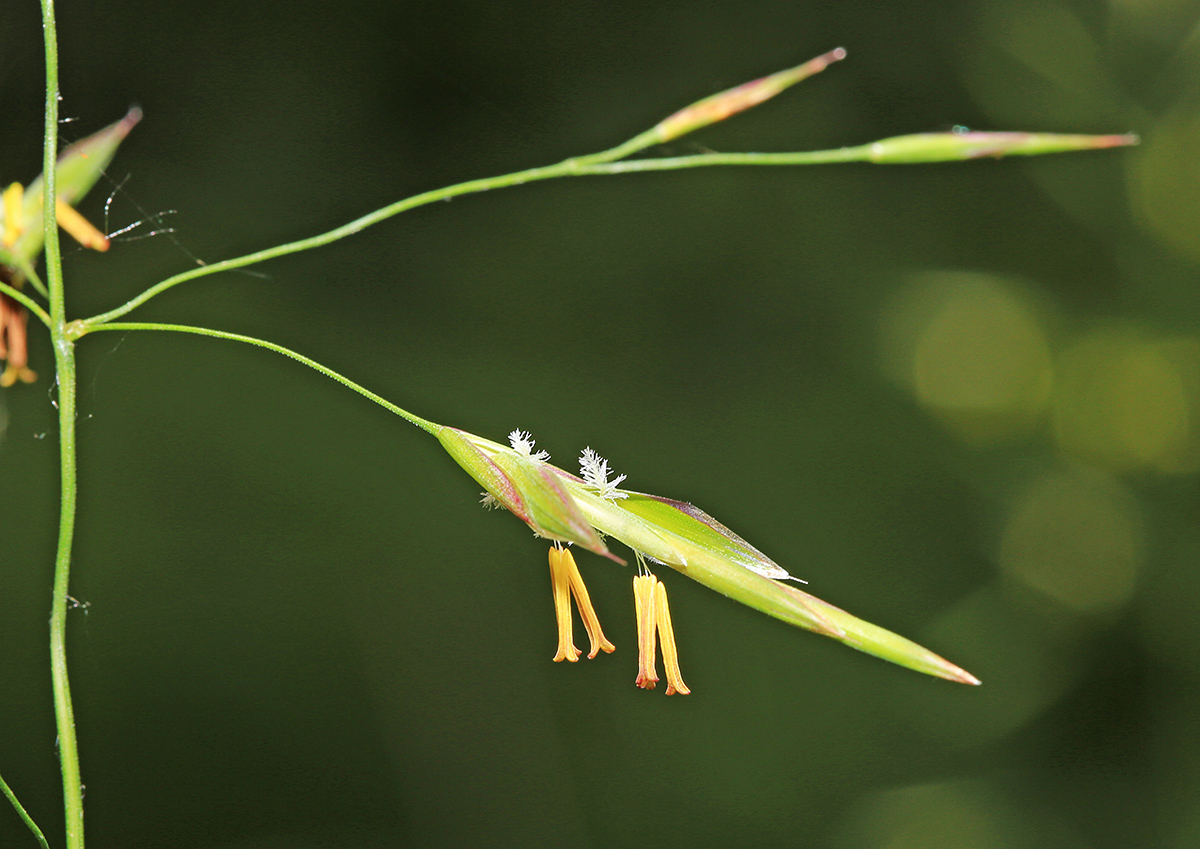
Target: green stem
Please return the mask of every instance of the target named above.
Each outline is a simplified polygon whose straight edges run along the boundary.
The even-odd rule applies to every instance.
[[[587,167],[580,173],[593,174],[614,174],[674,170],[697,167],[727,166],[731,165],[751,166],[812,165],[871,161],[871,143],[857,146],[815,151],[768,153],[745,152],[741,153],[715,153],[631,160]]]
[[[62,322],[64,314],[61,255],[57,226],[57,216],[50,211],[56,209],[57,188],[58,102],[58,61],[55,18],[53,0],[41,0],[43,15],[46,67],[46,93],[43,160],[43,200],[45,212],[42,217],[50,307],[50,312],[56,322]]]
[[[0,790],[9,800],[22,820],[34,835],[43,849],[49,849],[47,841],[42,832],[17,799],[15,795],[1,776],[0,778]]]
[[[505,175],[468,181],[415,195],[370,213],[325,233],[190,270],[161,281],[121,306],[81,321],[82,326],[95,327],[121,317],[156,296],[179,284],[205,276],[244,267],[270,259],[326,245],[411,209],[464,195],[566,176],[591,176],[727,165],[798,165],[866,161],[870,155],[870,145],[811,152],[709,154],[679,157],[613,161],[645,147],[651,142],[642,134],[621,145],[600,153],[568,159],[554,165],[537,167]]]
[[[470,193],[477,192],[566,175],[573,172],[574,164],[569,160],[556,165],[530,169],[502,176],[471,181],[419,194],[379,209],[325,233],[187,271],[169,278],[151,287],[120,307],[81,321],[84,326],[94,327],[122,316],[159,294],[181,283],[212,274],[240,268],[274,258],[322,246],[358,232],[374,224],[416,207]]]
[[[152,330],[187,333],[246,343],[282,354],[307,366],[336,381],[435,436],[442,426],[401,408],[337,372],[297,352],[277,344],[253,337],[195,326],[153,323],[111,323],[92,326],[80,331],[79,335],[101,330],[116,331]]]
[[[84,849],[83,817],[83,794],[73,708],[69,686],[65,640],[69,593],[69,577],[77,498],[75,426],[76,412],[76,376],[73,343],[65,339],[63,327],[59,324],[51,328],[55,352],[60,438],[61,500],[58,546],[55,565],[50,626],[51,669],[65,809],[67,849]]]
[[[8,284],[0,282],[0,293],[6,294],[15,300],[22,304],[34,314],[48,327],[52,324],[49,314],[35,301],[31,299],[28,295]]]
[[[56,168],[58,137],[58,54],[53,0],[41,0],[46,62],[46,92],[43,171],[44,205],[43,225],[51,339],[55,358],[58,395],[61,489],[60,523],[55,566],[50,627],[51,672],[64,800],[67,849],[84,849],[83,800],[75,725],[68,678],[65,642],[69,574],[76,508],[75,379],[74,345],[67,334],[61,257],[56,214]]]

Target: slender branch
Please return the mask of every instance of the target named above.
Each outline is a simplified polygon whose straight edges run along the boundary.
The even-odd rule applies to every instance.
[[[53,0],[41,0],[46,64],[46,90],[43,179],[44,183],[43,220],[51,338],[55,356],[58,393],[61,493],[60,522],[54,575],[50,632],[51,672],[64,800],[67,849],[84,849],[83,799],[76,732],[68,678],[65,641],[70,563],[76,511],[75,372],[74,347],[66,332],[64,292],[56,210],[57,188],[58,105],[59,95],[57,39]]]
[[[43,213],[42,218],[50,310],[56,321],[62,322],[64,314],[61,252],[58,236],[56,208],[57,192],[58,101],[59,97],[57,40],[53,0],[41,0],[42,7],[46,66],[46,92],[43,159]]]
[[[0,292],[9,296],[23,305],[48,327],[52,324],[49,314],[35,301],[26,294],[10,285],[0,282]]]
[[[419,194],[384,207],[322,234],[208,265],[173,276],[151,287],[122,306],[81,321],[84,326],[93,327],[123,316],[152,298],[181,283],[216,273],[240,268],[270,259],[295,253],[329,244],[413,208],[462,195],[575,173],[576,167],[572,159],[556,165],[540,167],[501,176],[470,181]]]
[[[9,800],[15,809],[18,815],[34,835],[43,849],[49,849],[48,844],[44,835],[40,829],[26,811],[2,777],[0,777],[0,790]]]
[[[339,373],[297,352],[277,344],[253,337],[196,326],[153,323],[110,323],[88,327],[82,333],[105,330],[116,331],[152,330],[187,333],[240,342],[267,349],[291,358],[327,376],[422,429],[435,435],[442,426],[414,414],[392,403]]]
[[[81,321],[81,327],[93,326],[117,319],[159,294],[183,282],[329,244],[413,208],[459,196],[560,177],[606,175],[717,166],[785,166],[861,162],[881,164],[913,164],[1016,155],[1031,155],[1137,144],[1136,135],[1089,136],[1064,134],[960,132],[911,134],[884,139],[862,145],[815,151],[771,153],[714,153],[677,157],[624,159],[631,154],[723,117],[703,116],[713,106],[703,100],[628,141],[606,151],[572,158],[553,164],[499,176],[468,181],[419,194],[374,211],[326,233],[190,270],[162,281],[117,308]],[[839,49],[784,74],[792,82],[844,55]],[[733,96],[739,110],[753,104],[741,103],[742,96],[736,89],[715,96],[719,101]],[[774,87],[769,77],[746,85]]]
[[[829,164],[871,161],[871,144],[857,146],[815,151],[768,153],[745,152],[741,153],[713,153],[674,157],[650,158],[622,161],[587,167],[583,172],[589,174],[616,174],[673,170],[697,167],[730,166],[765,166]]]
[[[408,210],[451,198],[538,181],[569,176],[592,176],[725,165],[793,165],[864,161],[870,157],[870,145],[811,152],[709,154],[616,162],[611,160],[643,148],[645,144],[639,137],[602,153],[568,159],[554,165],[538,167],[500,176],[477,179],[418,194],[377,210],[322,234],[190,270],[161,281],[121,306],[81,321],[86,327],[95,327],[121,317],[156,296],[184,282],[329,244]]]

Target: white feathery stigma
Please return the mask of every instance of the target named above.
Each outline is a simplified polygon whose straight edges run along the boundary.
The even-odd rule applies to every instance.
[[[550,455],[546,450],[534,452],[535,443],[530,432],[523,431],[516,429],[509,434],[510,445],[517,453],[539,462],[544,462],[550,459]]]
[[[581,475],[585,483],[593,489],[600,497],[613,501],[627,497],[627,493],[618,491],[619,484],[626,479],[626,475],[620,475],[610,481],[608,477],[610,473],[607,460],[599,455],[592,448],[588,447],[583,450],[579,460]]]

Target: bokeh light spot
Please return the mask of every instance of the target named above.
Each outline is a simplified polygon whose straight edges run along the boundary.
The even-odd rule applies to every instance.
[[[870,795],[858,803],[834,845],[838,847],[872,847],[878,849],[1000,849],[1048,845],[1028,817],[1023,817],[992,788],[980,781],[959,781],[911,786]],[[1054,840],[1049,845],[1062,846],[1061,842]]]
[[[1114,16],[1110,26],[1118,27],[1122,31],[1133,31],[1144,37],[1154,39],[1177,50],[1180,37],[1194,17],[1194,3],[1190,0],[1109,0]],[[1193,49],[1195,45],[1187,45]]]
[[[1045,335],[1034,312],[1011,284],[1001,278],[965,272],[936,272],[922,275],[906,288],[884,316],[883,345],[885,368],[913,392],[918,402],[963,438],[974,443],[993,443],[1029,433],[1045,408],[1052,385],[1051,361]]]
[[[1066,452],[1113,470],[1149,469],[1167,473],[1187,473],[1200,469],[1200,341],[1192,339],[1151,340],[1129,331],[1100,331],[1075,344],[1061,358],[1054,408],[1055,435]]]
[[[1187,258],[1200,261],[1200,159],[1195,155],[1200,146],[1200,115],[1190,108],[1179,110],[1158,122],[1143,143],[1142,148],[1132,160],[1129,172],[1129,187],[1138,223],[1144,231],[1166,247]]]
[[[1039,478],[1016,500],[1000,545],[1000,564],[1005,574],[1081,612],[1100,612],[1115,609],[1129,600],[1143,556],[1140,514],[1133,500],[1118,485],[1097,471],[1081,469],[1048,473]]]

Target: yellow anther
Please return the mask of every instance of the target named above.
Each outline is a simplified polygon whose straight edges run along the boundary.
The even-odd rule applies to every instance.
[[[690,690],[683,682],[679,668],[677,650],[670,615],[665,586],[662,582],[657,582],[655,588],[655,611],[667,682],[666,695],[681,694],[690,694]]]
[[[3,234],[0,239],[5,247],[12,247],[18,240],[23,230],[23,185],[15,182],[3,191],[2,199],[4,222]]]
[[[634,591],[637,620],[639,651],[639,670],[635,685],[644,689],[654,689],[659,680],[656,668],[656,643],[660,642],[667,679],[667,695],[680,694],[689,694],[690,690],[682,680],[665,587],[653,574],[648,573],[634,577]]]
[[[570,550],[555,546],[550,549],[549,560],[559,639],[558,646],[554,661],[577,661],[581,652],[573,645],[573,625],[570,606],[570,596],[573,595],[590,642],[589,658],[594,658],[602,650],[610,654],[616,648],[604,635],[588,593]]]
[[[639,655],[639,671],[635,682],[638,687],[645,689],[654,689],[659,679],[656,670],[656,643],[657,621],[655,613],[656,594],[655,589],[657,579],[652,573],[634,577],[634,589]]]
[[[109,247],[109,241],[106,236],[89,222],[75,209],[61,199],[57,199],[56,204],[57,224],[85,247],[99,251],[107,251]]]

